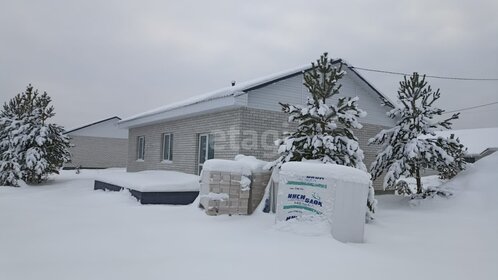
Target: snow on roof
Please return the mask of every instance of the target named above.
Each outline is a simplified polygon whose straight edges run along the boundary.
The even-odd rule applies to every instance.
[[[192,97],[185,100],[159,107],[121,120],[121,122],[126,122],[149,116],[162,113],[167,111],[202,102],[224,97],[229,96],[234,96],[241,94],[245,91],[254,87],[268,83],[294,74],[299,73],[311,68],[311,65],[307,64],[307,65],[298,67],[275,73],[252,80],[240,83],[233,86],[223,88],[203,94]]]
[[[119,122],[121,124],[140,119],[156,115],[180,108],[192,105],[199,103],[230,96],[237,96],[258,87],[277,82],[282,79],[285,79],[308,70],[312,67],[311,64],[308,64],[293,68],[283,71],[271,74],[245,82],[240,83],[233,86],[227,87],[196,96],[177,102],[163,106],[141,113],[132,116],[124,119]],[[344,66],[350,69],[354,73],[371,88],[373,89],[386,105],[393,107],[392,102],[374,87],[351,66],[342,59],[337,59],[332,62],[337,63],[342,62]]]
[[[460,139],[461,143],[468,148],[468,154],[479,154],[489,148],[498,148],[498,127],[494,127],[492,128],[466,129],[460,130],[451,130],[436,132],[436,136],[449,137],[453,134]]]

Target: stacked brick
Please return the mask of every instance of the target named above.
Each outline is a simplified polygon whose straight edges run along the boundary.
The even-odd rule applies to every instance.
[[[249,208],[250,186],[245,188],[241,187],[241,182],[243,175],[239,173],[235,173],[215,171],[206,171],[202,173],[201,184],[207,184],[208,187],[204,186],[202,187],[207,189],[209,193],[206,198],[207,198],[204,206],[207,214],[210,215],[218,215],[227,214],[232,215],[236,214],[245,215],[250,214]]]
[[[253,172],[252,175],[250,198],[249,209],[251,214],[256,208],[257,208],[263,198],[265,191],[265,189],[267,186],[271,176],[271,172]]]
[[[247,172],[221,171],[211,169],[203,171],[201,177],[201,204],[208,215],[221,215],[225,214],[232,215],[248,215],[254,212],[264,196],[265,190],[271,175],[269,171],[259,171],[248,174]],[[233,164],[237,164],[234,160]]]

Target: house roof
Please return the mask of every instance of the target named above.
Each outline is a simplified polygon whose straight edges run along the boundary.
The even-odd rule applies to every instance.
[[[63,132],[66,134],[74,132],[88,127],[96,125],[101,123],[106,122],[113,119],[121,120],[121,118],[116,116],[115,116],[108,118],[98,121],[88,124],[75,128],[72,129],[68,131]]]
[[[487,150],[488,149],[494,149],[498,148],[498,127],[494,127],[490,128],[467,129],[459,130],[448,130],[444,131],[436,132],[436,136],[449,137],[453,134],[460,139],[460,142],[468,148],[467,153],[470,155],[478,155]]]
[[[311,69],[312,65],[308,64],[302,66],[275,73],[252,80],[245,82],[239,83],[233,86],[223,88],[210,92],[189,98],[188,99],[163,106],[141,113],[132,116],[124,119],[119,122],[120,126],[127,127],[129,123],[135,123],[143,119],[159,118],[154,116],[167,113],[167,112],[185,107],[190,106],[231,96],[235,97],[251,91],[301,74]],[[342,59],[338,59],[333,62],[333,64],[341,62],[372,89],[387,106],[394,107],[391,102],[359,73],[353,67],[348,65]]]

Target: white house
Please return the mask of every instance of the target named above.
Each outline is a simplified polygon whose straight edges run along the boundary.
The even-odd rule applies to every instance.
[[[125,167],[127,161],[128,139],[128,131],[118,127],[119,117],[114,116],[110,118],[99,121],[76,128],[64,133],[70,137],[71,147],[70,145],[71,161],[63,166],[66,168],[74,168],[78,167],[85,168],[98,168],[121,167]]]
[[[277,148],[273,141],[281,137],[284,131],[289,130],[288,115],[282,112],[280,102],[294,104],[304,104],[309,94],[303,83],[303,73],[311,68],[311,64],[266,76],[251,81],[240,83],[195,97],[178,103],[171,104],[124,119],[119,122],[120,127],[129,129],[129,140],[127,170],[132,172],[152,169],[175,170],[199,175],[205,160],[213,158],[231,159],[238,154],[251,155],[264,160],[274,160],[277,156]],[[394,125],[393,120],[387,117],[386,113],[393,105],[351,66],[344,64],[345,76],[339,81],[342,85],[340,96],[359,97],[359,107],[367,111],[369,116],[360,120],[364,126],[361,130],[354,131],[365,154],[365,161],[367,166],[374,160],[378,147],[367,146],[367,141],[382,129]],[[375,187],[380,188],[380,179]],[[338,60],[333,63],[338,64],[342,60]],[[337,102],[337,97],[330,101]]]

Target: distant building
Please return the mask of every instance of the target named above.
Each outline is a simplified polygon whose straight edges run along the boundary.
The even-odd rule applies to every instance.
[[[65,168],[74,168],[78,167],[85,168],[98,168],[121,167],[125,167],[127,162],[128,144],[128,130],[118,128],[117,124],[120,118],[115,116],[110,118],[79,127],[68,131],[64,134],[69,135],[71,144],[70,151],[72,160],[64,165]]]
[[[449,137],[453,134],[455,138],[459,138],[461,143],[467,147],[467,154],[465,157],[466,161],[472,163],[480,159],[493,153],[498,150],[498,127],[494,127],[490,128],[467,129],[457,130],[452,130],[437,132],[435,136]]]

